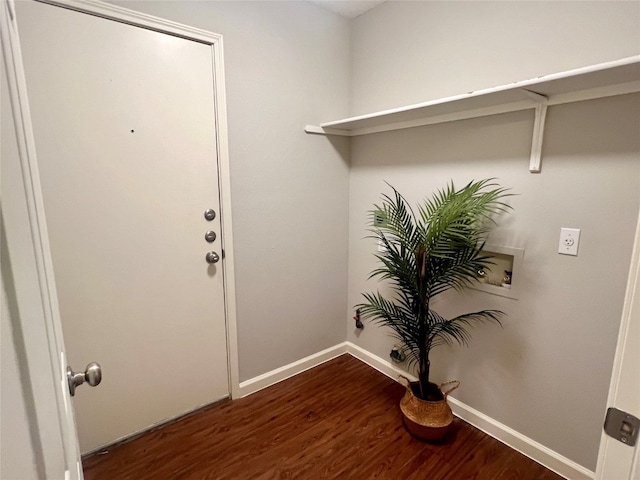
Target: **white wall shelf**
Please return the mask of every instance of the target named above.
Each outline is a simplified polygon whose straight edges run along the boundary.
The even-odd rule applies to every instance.
[[[532,173],[540,173],[540,163],[546,111],[548,106],[638,92],[640,92],[640,55],[609,62],[585,67],[491,88],[394,109],[323,123],[318,126],[307,125],[304,130],[308,133],[326,135],[357,136],[474,118],[529,109],[535,110],[530,167]]]

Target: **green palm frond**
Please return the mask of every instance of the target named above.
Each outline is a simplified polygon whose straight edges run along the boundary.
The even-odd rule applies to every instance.
[[[497,310],[485,310],[461,315],[451,319],[445,319],[432,311],[429,314],[434,313],[434,324],[431,330],[431,346],[434,347],[443,344],[449,344],[458,343],[462,345],[468,345],[470,338],[470,334],[467,328],[477,324],[494,322],[501,326],[502,324],[500,318],[505,314]]]
[[[356,306],[360,312],[361,320],[371,320],[375,323],[390,327],[395,337],[403,343],[409,351],[409,358],[418,362],[420,349],[419,340],[419,330],[420,326],[418,318],[413,313],[412,299],[406,296],[398,298],[395,303],[386,299],[378,292],[364,294],[366,302]]]
[[[365,302],[355,307],[360,309],[362,318],[390,327],[396,337],[403,342],[409,351],[409,357],[420,365],[420,382],[428,381],[428,358],[430,349],[444,343],[467,344],[470,338],[469,326],[485,322],[500,323],[501,311],[488,310],[462,315],[447,321],[429,308],[432,298],[451,289],[461,290],[476,282],[478,271],[491,267],[492,259],[482,253],[487,233],[495,223],[494,217],[512,209],[504,200],[512,194],[490,179],[471,182],[457,191],[452,181],[418,206],[417,215],[402,195],[394,187],[392,195],[383,195],[381,203],[375,205],[370,214],[370,234],[382,243],[384,249],[376,254],[379,265],[369,276],[389,281],[393,300],[386,299],[379,293],[364,293]]]

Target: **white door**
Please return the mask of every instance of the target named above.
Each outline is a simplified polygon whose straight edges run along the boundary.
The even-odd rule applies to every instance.
[[[3,473],[20,478],[44,478],[72,480],[82,480],[82,473],[75,422],[66,377],[66,359],[45,219],[43,213],[42,198],[32,133],[14,6],[12,2],[3,0],[0,4],[0,34],[2,38],[2,74],[0,78],[2,114],[1,129],[2,162],[0,188],[2,193],[0,230],[3,243],[2,248],[2,282],[8,308],[3,310],[3,326],[11,322],[12,339],[3,338],[3,344],[11,342],[19,364],[19,383],[22,388],[11,389],[8,393],[14,406],[22,403],[21,409],[29,423],[24,428],[38,441],[32,444],[24,438],[4,437],[9,441],[19,443],[14,456],[2,459]],[[2,409],[7,408],[3,400]]]
[[[206,263],[205,254],[211,250],[222,257],[221,246],[214,91],[214,67],[210,45],[45,4],[18,1],[17,16],[50,241],[68,361],[78,371],[92,360],[102,364],[103,380],[98,388],[80,387],[74,399],[81,450],[87,452],[162,421],[229,395],[222,262]],[[202,216],[206,208],[215,211],[216,219],[209,221]],[[217,237],[211,244],[204,239],[208,230]]]
[[[639,218],[623,313],[608,402],[608,406],[630,414],[636,418],[640,418],[640,218]],[[596,476],[597,480],[640,480],[640,447],[638,443],[632,447],[603,433],[601,440]]]

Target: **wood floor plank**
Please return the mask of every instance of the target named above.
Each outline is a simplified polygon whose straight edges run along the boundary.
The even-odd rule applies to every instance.
[[[443,443],[434,445],[415,439],[404,429],[398,405],[404,391],[403,387],[348,354],[242,399],[223,402],[145,434],[129,442],[110,448],[108,453],[90,456],[83,463],[86,480],[136,480],[155,479],[188,480],[355,479],[506,480],[561,480],[559,476],[460,420],[455,418],[452,430]]]

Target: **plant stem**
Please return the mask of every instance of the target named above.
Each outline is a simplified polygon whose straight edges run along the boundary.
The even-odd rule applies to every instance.
[[[420,394],[422,399],[425,400],[427,399],[429,379],[430,366],[430,362],[428,358],[428,351],[427,353],[427,357],[421,360],[419,370],[419,378]]]
[[[419,380],[420,394],[422,399],[426,400],[428,392],[430,365],[429,357],[430,347],[427,343],[428,334],[429,298],[427,287],[428,287],[427,256],[424,248],[421,244],[416,252],[416,265],[418,269],[417,287],[418,295],[418,309],[419,327],[418,331],[419,357]]]

